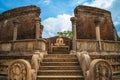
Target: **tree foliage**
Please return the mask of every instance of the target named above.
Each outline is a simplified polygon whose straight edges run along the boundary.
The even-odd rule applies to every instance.
[[[61,32],[56,33],[60,36],[66,37],[72,39],[72,35],[73,37],[72,32],[73,31],[65,31]]]

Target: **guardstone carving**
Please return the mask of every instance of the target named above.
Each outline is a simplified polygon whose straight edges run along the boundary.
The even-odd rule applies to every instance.
[[[106,61],[102,59],[95,59],[97,60],[93,60],[90,65],[90,68],[88,74],[88,80],[112,80],[112,72],[111,65]]]
[[[31,67],[28,61],[20,59],[13,61],[9,67],[8,70],[9,70],[8,73],[8,80],[31,80]]]

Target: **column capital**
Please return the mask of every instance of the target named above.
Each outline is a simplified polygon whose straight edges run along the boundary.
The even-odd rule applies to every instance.
[[[70,19],[73,23],[77,21],[77,17],[71,17]]]
[[[15,19],[17,20],[13,20],[13,24],[16,25],[20,23],[19,20]]]
[[[99,25],[100,21],[101,22],[99,18],[95,18],[94,22],[96,26]]]
[[[35,19],[36,23],[37,21],[41,22],[41,18],[37,17]]]

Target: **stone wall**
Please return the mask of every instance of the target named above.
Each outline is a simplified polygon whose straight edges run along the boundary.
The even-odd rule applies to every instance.
[[[80,40],[81,39],[77,40],[77,51],[81,51],[85,50],[91,52],[99,52],[100,50],[99,41],[93,40],[86,40],[84,39]],[[120,41],[109,41],[105,40],[107,41],[103,40],[105,41],[101,41],[101,49],[102,47],[101,51],[110,52],[120,52]]]
[[[0,54],[2,54],[2,52],[6,52],[4,51],[9,52],[13,51],[22,52],[31,52],[37,49],[39,49],[41,51],[45,51],[46,49],[46,41],[42,39],[37,40],[37,41],[34,39],[30,39],[28,40],[19,40],[12,42],[13,41],[5,42],[0,42]],[[37,48],[36,49],[36,47],[37,47]]]
[[[40,9],[38,7],[34,6],[27,6],[23,7],[17,8],[10,10],[9,10],[0,14],[0,41],[8,41],[13,39],[13,33],[15,24],[14,26],[13,21],[15,20],[19,21],[18,27],[18,31],[16,32],[18,32],[17,37],[17,39],[34,39],[35,37],[35,18],[38,17],[39,17],[40,11]]]
[[[75,16],[77,19],[76,23],[76,27],[77,39],[96,39],[96,33],[95,28],[96,26],[95,21],[98,20],[99,22],[100,32],[100,36],[102,40],[115,40],[115,36],[117,36],[116,31],[113,24],[111,16],[111,13],[108,11],[101,9],[93,7],[83,6],[77,6],[74,11]]]

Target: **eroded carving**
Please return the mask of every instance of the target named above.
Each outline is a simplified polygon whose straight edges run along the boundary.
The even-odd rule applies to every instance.
[[[83,52],[77,53],[77,56],[82,69],[85,80],[86,80],[87,76],[87,71],[88,71],[90,66],[91,60],[90,56],[89,56],[87,51],[81,51]]]
[[[40,59],[38,54],[34,54],[32,57],[31,63],[32,65],[32,69],[35,69],[36,73],[39,68]]]
[[[9,67],[8,80],[31,80],[31,67],[29,63],[30,62],[28,62],[25,60],[20,59],[18,60],[13,61],[11,65]]]
[[[96,59],[95,61],[94,59],[90,65],[90,68],[88,74],[88,80],[112,80],[112,72],[111,65],[106,61],[102,59]]]

